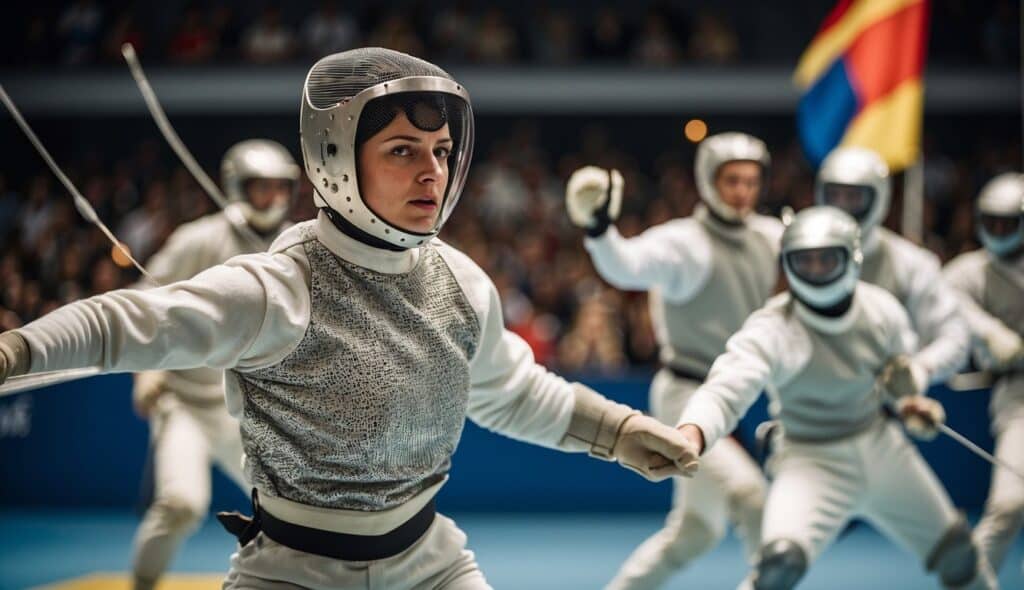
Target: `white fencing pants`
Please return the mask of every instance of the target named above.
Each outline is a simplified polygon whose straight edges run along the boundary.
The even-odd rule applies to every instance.
[[[242,469],[243,453],[238,421],[229,415],[223,404],[206,407],[197,407],[182,402],[169,391],[159,399],[150,422],[154,473],[154,497],[137,530],[134,542],[133,570],[135,590],[146,590],[153,587],[167,568],[179,546],[207,515],[211,493],[211,464],[215,464],[245,491],[250,490]]]
[[[975,537],[993,568],[998,571],[1005,559],[1006,553],[1024,525],[1024,482],[1020,478],[1004,469],[993,467],[992,482],[984,513],[975,530]],[[1024,412],[1005,422],[997,436],[995,454],[998,458],[1016,468],[1017,472],[1024,472]]]
[[[673,478],[672,506],[663,528],[643,542],[629,557],[608,586],[608,590],[646,590],[660,587],[676,572],[717,545],[725,535],[730,521],[734,524],[751,561],[760,545],[762,514],[767,484],[760,468],[738,442],[731,438],[723,438],[701,458],[700,468],[693,478]],[[685,405],[699,386],[699,382],[681,379],[664,369],[656,375],[651,388],[651,414],[660,421],[675,427]]]
[[[397,555],[381,560],[356,562],[340,560],[302,552],[283,546],[260,533],[231,557],[231,569],[223,585],[223,590],[410,590],[414,589],[459,590],[491,590],[471,553],[466,547],[466,536],[451,519],[438,514],[428,530],[412,547]]]
[[[801,546],[810,565],[854,517],[862,517],[888,537],[926,562],[944,537],[957,523],[960,517],[941,483],[896,422],[881,418],[865,432],[834,442],[796,442],[784,439],[778,443],[769,466],[774,477],[768,494],[763,523],[763,544],[767,545],[775,541],[789,541]],[[994,580],[979,574],[966,588],[992,590]],[[750,588],[749,579],[741,588]],[[989,573],[986,561],[982,569]]]

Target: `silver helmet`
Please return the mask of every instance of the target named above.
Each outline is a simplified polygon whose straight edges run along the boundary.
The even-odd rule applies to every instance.
[[[423,243],[438,233],[457,203],[466,180],[473,148],[474,124],[469,96],[466,90],[442,69],[428,62],[396,51],[380,48],[360,48],[330,55],[319,60],[309,71],[303,91],[300,128],[302,150],[306,173],[314,187],[314,202],[319,207],[328,207],[362,232],[399,248],[409,248]],[[434,107],[421,122],[418,109],[405,105],[405,112],[415,126],[425,130],[435,131],[448,123],[454,145],[448,157],[449,179],[434,228],[426,232],[409,231],[384,220],[368,206],[360,192],[357,162],[359,144],[388,123],[382,115],[374,112],[374,101],[389,100],[397,101],[429,100]]]
[[[734,161],[752,161],[761,165],[763,172],[770,166],[770,155],[764,142],[755,137],[737,132],[727,132],[708,137],[699,144],[695,161],[695,178],[699,194],[708,207],[721,218],[735,222],[742,221],[744,215],[722,200],[715,186],[715,179],[719,169],[723,164]]]
[[[861,226],[862,235],[867,236],[883,222],[888,213],[891,197],[891,185],[889,169],[884,160],[874,151],[859,147],[841,147],[831,151],[822,163],[817,175],[815,190],[815,204],[836,206],[853,216]]]
[[[248,223],[261,231],[271,230],[278,227],[288,216],[294,195],[298,188],[299,169],[290,152],[282,145],[274,141],[262,139],[253,139],[240,142],[228,149],[221,162],[221,181],[225,195],[231,203],[230,207],[238,208]],[[274,203],[264,209],[256,209],[250,204],[245,187],[247,181],[256,178],[283,179],[292,182],[292,193],[287,201]]]
[[[784,231],[781,246],[782,265],[791,289],[797,298],[813,307],[824,308],[837,304],[854,291],[859,278],[863,258],[860,241],[860,229],[856,221],[846,212],[832,206],[814,206],[802,210],[794,216]]]
[[[997,256],[1005,256],[1017,251],[1024,243],[1024,175],[1016,173],[1004,173],[990,180],[981,190],[977,204],[977,230],[979,239],[987,250]]]

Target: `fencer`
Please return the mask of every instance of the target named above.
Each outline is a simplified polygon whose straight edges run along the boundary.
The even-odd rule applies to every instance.
[[[248,494],[249,487],[242,470],[242,445],[238,421],[227,412],[224,400],[224,370],[202,367],[167,371],[148,371],[135,374],[132,400],[138,414],[149,419],[154,479],[154,495],[134,538],[133,587],[137,590],[154,588],[182,542],[199,525],[209,509],[211,490],[210,467],[213,462]],[[147,263],[153,287],[191,278],[202,271],[241,254],[266,250],[285,224],[297,190],[300,169],[286,148],[271,140],[253,139],[234,144],[222,157],[221,180],[231,211],[221,211],[182,225],[173,232],[164,245]],[[238,229],[239,220],[250,229],[245,234]],[[252,235],[264,242],[253,244]]]
[[[698,447],[709,448],[731,430],[766,386],[772,398],[771,408],[780,425],[769,465],[773,478],[765,507],[762,544],[755,567],[741,589],[774,590],[793,588],[813,563],[853,517],[863,517],[890,538],[918,556],[946,588],[996,589],[997,582],[973,540],[965,518],[954,508],[944,488],[896,422],[883,414],[883,405],[891,404],[912,435],[931,437],[945,417],[940,403],[924,396],[928,376],[904,307],[884,289],[858,280],[862,259],[857,222],[838,208],[818,206],[799,211],[782,236],[782,264],[790,289],[774,297],[734,335],[679,419],[679,427]]]
[[[616,288],[649,291],[649,307],[663,367],[650,385],[650,413],[664,423],[674,425],[687,401],[705,378],[714,359],[724,351],[726,341],[752,312],[761,307],[773,293],[778,277],[778,247],[783,225],[776,219],[754,212],[771,159],[763,141],[742,133],[730,132],[708,137],[698,146],[694,174],[702,202],[691,217],[672,220],[651,228],[635,238],[625,239],[614,225],[621,206],[623,179],[618,171],[588,166],[574,172],[567,185],[566,200],[570,219],[587,232],[584,244],[599,274]],[[607,587],[614,590],[659,588],[671,575],[717,545],[733,521],[751,559],[760,545],[760,530],[766,483],[760,468],[735,439],[723,438],[702,458],[700,471],[691,479],[674,481],[672,508],[663,527],[633,552]]]
[[[832,151],[822,163],[816,178],[815,199],[817,204],[837,206],[858,220],[862,233],[863,263],[860,280],[882,287],[896,297],[909,313],[912,326],[918,337],[920,368],[927,371],[929,384],[943,383],[967,363],[970,343],[969,327],[959,311],[956,296],[942,278],[941,263],[936,255],[882,226],[889,210],[891,198],[891,180],[888,166],[876,152],[862,147],[841,147]]]
[[[982,188],[977,201],[976,229],[983,248],[960,255],[948,263],[944,271],[945,278],[959,296],[962,311],[971,328],[976,358],[980,365],[996,374],[990,404],[992,428],[996,441],[995,456],[1024,472],[1024,313],[1024,175],[1007,172],[992,179]],[[995,570],[1000,568],[1010,547],[1024,524],[1024,481],[1004,469],[994,468],[989,494],[983,515],[975,530],[975,537]]]
[[[225,516],[224,521],[240,538],[224,588],[488,588],[463,535],[453,521],[436,513],[434,496],[446,480],[466,415],[484,427],[533,443],[613,459],[655,480],[696,470],[695,450],[680,432],[578,384],[570,384],[536,364],[527,343],[504,328],[497,291],[484,272],[466,256],[435,237],[459,200],[470,161],[475,126],[467,90],[434,64],[395,51],[366,47],[328,56],[313,65],[303,85],[300,128],[304,170],[314,185],[319,217],[286,230],[266,253],[238,256],[191,279],[155,289],[115,291],[70,304],[22,328],[0,335],[0,376],[95,365],[112,372],[209,366],[225,369],[227,409],[240,420],[247,478],[254,487],[254,519]]]

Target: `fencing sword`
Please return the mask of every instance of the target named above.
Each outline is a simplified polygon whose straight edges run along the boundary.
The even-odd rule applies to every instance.
[[[170,123],[142,68],[133,46],[129,43],[124,43],[121,48],[121,52],[142,95],[149,111],[162,135],[183,164],[207,194],[224,213],[231,224],[258,252],[266,249],[266,244],[253,230],[238,209],[229,207],[229,202],[218,186],[200,166]]]
[[[940,423],[935,425],[939,432],[951,438],[978,456],[987,461],[995,467],[1004,469],[1024,481],[1024,474],[1019,470],[1005,461],[989,453],[972,441],[944,423]]]
[[[22,116],[2,85],[0,85],[0,98],[18,125],[22,130],[52,171],[72,196],[77,209],[84,219],[99,228],[113,245],[147,278],[156,282],[150,274],[132,255],[124,245],[99,218],[98,214],[59,167]]]
[[[1,84],[0,85],[0,99],[45,162],[72,196],[77,209],[84,219],[99,228],[108,239],[147,279],[159,284],[145,268],[135,259],[124,245],[99,218],[95,210],[56,163],[45,147],[25,120]],[[0,386],[0,397],[96,375],[103,371],[98,367],[83,368],[24,375],[11,378]]]
[[[104,372],[98,367],[87,367],[83,368],[37,373],[24,375],[8,378],[0,387],[0,398],[11,395],[62,383],[94,376]]]
[[[978,445],[943,422],[931,424],[938,432],[947,436],[965,448],[986,461],[996,468],[1003,468],[1024,482],[1024,474],[1014,466],[984,450]],[[902,421],[902,416],[895,406],[895,398],[888,396],[879,379],[875,381],[875,394],[881,396],[883,406],[889,415]]]

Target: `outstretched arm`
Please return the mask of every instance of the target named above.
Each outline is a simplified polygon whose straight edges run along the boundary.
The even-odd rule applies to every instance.
[[[778,380],[778,353],[784,349],[776,335],[785,328],[780,319],[763,310],[754,313],[739,331],[728,340],[725,352],[716,359],[705,382],[698,389],[684,410],[677,424],[685,432],[695,435],[693,427],[698,429],[703,443],[702,452],[714,445],[721,438],[734,430],[739,420],[757,399],[766,386]],[[792,354],[800,351],[788,350]]]
[[[189,280],[150,290],[117,290],[67,305],[13,332],[25,341],[29,358],[22,368],[28,373],[96,366],[108,372],[187,368],[196,366],[254,368],[276,361],[301,335],[309,316],[309,300],[307,280],[301,265],[286,255],[250,255],[235,258],[225,264],[214,267]]]
[[[505,329],[497,290],[484,273],[463,254],[445,246],[441,251],[461,285],[477,315],[479,326],[478,344],[470,363],[470,390],[467,411],[468,417],[483,427],[517,439],[568,451],[586,452],[605,459],[615,459],[652,480],[684,474],[696,469],[696,453],[678,432],[626,406],[609,400],[579,383],[571,384],[537,364],[530,348],[519,336]]]
[[[623,180],[618,171],[586,166],[575,171],[569,180],[566,189],[566,205],[570,219],[587,233],[584,243],[599,274],[607,281],[619,289],[632,290],[649,290],[656,287],[668,300],[680,302],[689,299],[702,288],[710,273],[711,254],[710,243],[691,221],[678,220],[657,226],[632,239],[625,239],[613,225],[622,203]]]
[[[959,308],[956,296],[943,278],[936,258],[930,254],[910,266],[908,278],[909,296],[906,302],[912,325],[919,338],[919,350],[913,354],[914,360],[929,371],[929,383],[942,383],[963,367],[967,362],[970,340],[969,328]]]
[[[982,347],[984,360],[996,369],[1018,365],[1024,366],[1024,341],[1019,333],[988,312],[982,305],[984,288],[984,269],[977,257],[969,256],[965,258],[959,258],[950,263],[943,271],[943,276],[955,295],[960,310],[971,331],[973,343]],[[1024,298],[1024,292],[1020,296]]]

